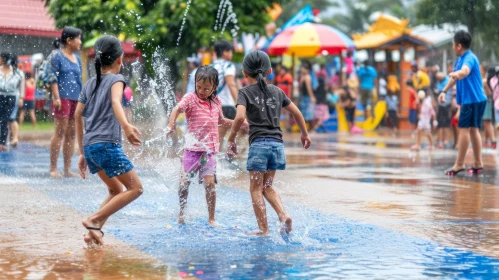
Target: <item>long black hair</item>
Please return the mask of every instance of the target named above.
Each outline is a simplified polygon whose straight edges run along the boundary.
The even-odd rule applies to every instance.
[[[14,74],[20,75],[22,76],[20,71],[18,71],[18,58],[15,54],[7,52],[4,52],[0,54],[1,60],[2,58],[2,63],[4,63],[12,67],[13,73]]]
[[[96,85],[93,92],[97,90],[100,85],[101,81],[101,74],[102,66],[108,66],[113,64],[119,57],[123,55],[123,49],[120,41],[116,37],[108,35],[104,35],[97,40],[94,46],[95,54],[95,59],[96,81]]]
[[[78,28],[69,26],[65,26],[63,30],[61,35],[60,42],[62,45],[66,45],[67,41],[67,39],[69,39],[73,40],[79,36],[82,36],[82,30]],[[54,47],[55,47],[58,48],[58,46],[56,47],[56,43],[54,41]]]
[[[267,85],[264,78],[267,74],[271,68],[271,64],[269,56],[265,52],[259,51],[253,51],[245,56],[243,62],[243,70],[251,77],[256,79],[259,87],[264,93],[266,95],[268,94]]]
[[[211,106],[211,101],[212,101],[216,100],[216,96],[214,93],[215,90],[218,86],[219,82],[218,78],[219,74],[217,70],[214,67],[210,66],[201,66],[196,70],[194,81],[195,79],[195,92],[199,95],[197,92],[197,82],[200,81],[206,82],[207,81],[211,83],[213,87],[212,90],[214,91],[207,98]]]

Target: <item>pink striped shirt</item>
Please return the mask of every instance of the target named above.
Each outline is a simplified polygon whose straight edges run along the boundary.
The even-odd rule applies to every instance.
[[[222,104],[220,99],[218,96],[212,101],[203,100],[198,97],[196,93],[187,93],[179,103],[178,106],[181,111],[185,113],[188,126],[188,132],[185,138],[185,144],[184,149],[191,151],[200,151],[218,154],[219,150],[219,136],[218,131],[219,121],[224,118],[222,110]]]

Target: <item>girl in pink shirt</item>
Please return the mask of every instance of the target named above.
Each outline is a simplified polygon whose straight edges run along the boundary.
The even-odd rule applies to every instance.
[[[209,218],[208,223],[213,226],[215,225],[216,187],[216,156],[219,151],[219,140],[218,127],[221,125],[230,128],[233,121],[224,118],[222,111],[222,104],[220,98],[215,95],[218,85],[218,71],[214,68],[210,66],[202,66],[196,71],[195,78],[195,92],[186,94],[179,103],[173,110],[170,116],[168,126],[168,136],[176,131],[176,120],[181,112],[185,113],[188,126],[188,131],[185,139],[184,154],[182,160],[181,177],[179,187],[179,193],[180,209],[178,222],[181,224],[185,223],[184,212],[188,196],[188,189],[192,178],[198,175],[199,181],[205,187]]]
[[[418,93],[418,98],[422,99],[417,130],[418,131],[417,138],[417,143],[411,147],[411,150],[419,151],[421,148],[420,144],[421,142],[422,133],[424,132],[428,138],[429,142],[429,151],[434,149],[433,137],[432,132],[432,122],[434,127],[438,126],[437,125],[437,121],[435,120],[436,116],[435,110],[433,106],[432,99],[431,95],[426,93],[422,89]]]

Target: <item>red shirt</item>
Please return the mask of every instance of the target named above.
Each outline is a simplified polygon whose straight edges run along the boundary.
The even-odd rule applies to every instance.
[[[35,98],[35,88],[34,86],[30,86],[26,85],[25,94],[25,101],[33,101]]]
[[[417,109],[416,95],[416,91],[413,89],[409,89],[409,109]]]
[[[287,73],[281,76],[281,75],[276,76],[276,81],[277,85],[285,94],[289,99],[291,96],[291,92],[289,92],[289,85],[292,85],[293,83],[293,79],[291,75],[292,74]]]

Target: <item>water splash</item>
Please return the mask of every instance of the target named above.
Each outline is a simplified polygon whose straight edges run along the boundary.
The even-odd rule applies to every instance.
[[[224,33],[226,28],[229,23],[231,23],[235,26],[231,30],[231,34],[233,38],[237,38],[240,27],[238,25],[237,15],[233,11],[233,6],[230,0],[221,0],[217,13],[217,17],[215,23],[214,30],[216,31],[220,30],[220,36]],[[224,18],[225,14],[227,16]]]
[[[182,36],[183,29],[185,25],[187,13],[188,13],[192,0],[188,0],[184,13],[181,26],[179,33],[179,35],[177,39],[177,46],[179,46],[180,42],[180,40]]]

